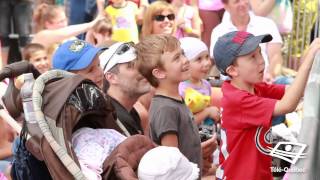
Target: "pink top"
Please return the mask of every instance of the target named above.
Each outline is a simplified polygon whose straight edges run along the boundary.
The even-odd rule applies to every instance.
[[[1,172],[0,173],[0,180],[7,180],[6,176]]]
[[[225,7],[224,6],[221,0],[198,0],[198,6],[199,10],[203,10],[216,11],[221,9]]]
[[[194,15],[194,10],[191,6],[187,5],[184,5],[183,10],[183,17],[179,17],[179,18],[183,18],[185,21],[185,26],[188,27],[192,28],[192,19]],[[179,28],[178,28],[176,32],[176,37],[179,39],[186,36],[185,35],[185,34],[183,29]]]

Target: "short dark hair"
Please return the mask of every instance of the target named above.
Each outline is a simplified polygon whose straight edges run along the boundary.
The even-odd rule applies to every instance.
[[[223,4],[228,4],[228,1],[230,0],[221,0]]]
[[[108,33],[110,37],[111,36],[113,32],[112,28],[112,24],[111,20],[107,15],[105,18],[98,21],[93,27],[93,31],[101,34]]]
[[[31,44],[27,44],[24,48],[23,51],[22,55],[23,53],[23,59],[29,61],[30,61],[31,56],[36,52],[41,51],[46,51],[45,47],[43,45],[36,43],[29,43]]]

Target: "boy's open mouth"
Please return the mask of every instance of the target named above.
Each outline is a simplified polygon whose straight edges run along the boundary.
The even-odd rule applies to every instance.
[[[189,71],[189,66],[185,66],[180,70],[183,72]]]
[[[206,68],[208,69],[202,69],[201,72],[204,73],[208,73],[210,70],[210,68]]]

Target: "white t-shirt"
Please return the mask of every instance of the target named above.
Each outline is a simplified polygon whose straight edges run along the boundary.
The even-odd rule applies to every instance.
[[[261,35],[267,34],[271,34],[273,38],[272,41],[268,42],[269,43],[281,43],[282,45],[282,39],[280,34],[275,23],[270,19],[267,18],[254,15],[252,12],[249,12],[250,20],[246,31],[256,36]],[[239,30],[232,24],[230,14],[226,11],[224,14],[223,18],[221,23],[212,30],[211,37],[210,51],[210,55],[213,59],[213,49],[215,44],[219,37],[220,37],[229,32],[235,31]],[[262,43],[261,45],[260,43],[261,51],[262,55],[265,61],[265,70],[269,66],[269,62],[267,52],[267,43]]]

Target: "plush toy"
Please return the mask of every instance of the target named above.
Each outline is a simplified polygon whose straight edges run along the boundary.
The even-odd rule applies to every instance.
[[[203,110],[211,104],[211,97],[206,95],[204,95],[197,91],[191,88],[187,88],[185,91],[185,99],[184,99],[187,106],[188,106],[192,113],[194,113],[194,114]],[[206,118],[200,126],[199,129],[199,133],[201,141],[202,142],[203,142],[211,138],[213,134],[213,132],[215,132],[214,120],[208,117],[209,118]]]
[[[207,107],[211,104],[211,97],[206,95],[204,95],[195,90],[191,88],[187,88],[185,91],[185,99],[184,99],[187,106],[188,106],[192,113],[196,113],[201,111]]]

